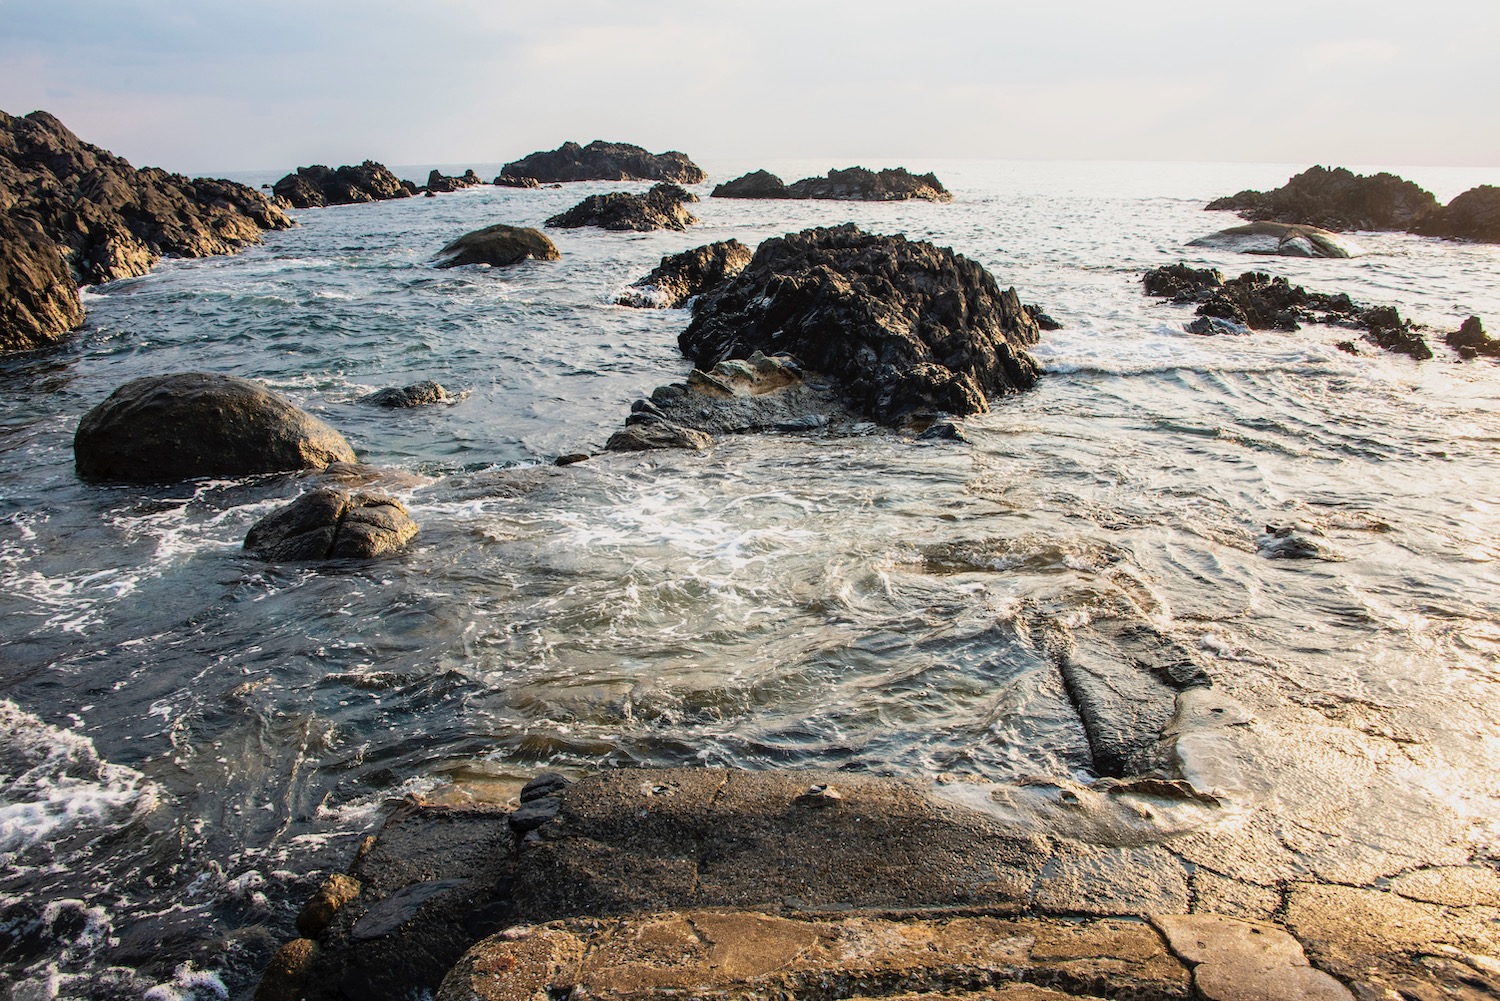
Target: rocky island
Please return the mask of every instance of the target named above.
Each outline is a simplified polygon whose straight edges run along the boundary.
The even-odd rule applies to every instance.
[[[324,165],[301,167],[277,181],[272,192],[294,209],[363,203],[409,197],[417,191],[415,185],[397,178],[383,165],[370,159],[356,166],[347,165],[332,169]]]
[[[504,165],[500,177],[549,183],[595,180],[660,180],[684,185],[702,183],[708,175],[683,153],[676,151],[654,154],[636,145],[595,140],[584,147],[570,140],[554,151],[539,151]]]
[[[571,228],[596,227],[608,230],[642,232],[663,229],[683,231],[698,221],[684,206],[700,199],[675,183],[663,181],[657,184],[644,194],[619,192],[591,195],[572,208],[547,219],[545,225],[552,228]]]
[[[897,201],[914,199],[938,202],[951,201],[953,196],[932,173],[915,175],[902,168],[886,168],[876,172],[857,166],[843,169],[831,169],[826,176],[805,178],[788,185],[775,175],[761,169],[716,186],[711,197],[736,198],[774,198],[861,201]]]

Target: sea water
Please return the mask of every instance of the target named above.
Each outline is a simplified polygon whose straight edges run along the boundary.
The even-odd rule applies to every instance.
[[[0,358],[0,959],[15,997],[220,997],[247,990],[311,890],[402,797],[510,791],[538,770],[646,765],[809,766],[922,778],[1089,778],[1085,735],[1034,629],[1084,630],[1097,615],[1137,617],[1193,650],[1220,687],[1323,707],[1376,706],[1399,715],[1419,781],[1453,799],[1486,831],[1500,818],[1488,775],[1496,762],[1500,587],[1500,368],[1459,359],[1438,342],[1472,313],[1500,327],[1500,247],[1360,233],[1367,255],[1349,260],[1249,258],[1184,245],[1237,219],[1201,209],[1213,196],[1278,185],[1304,165],[925,162],[956,194],[952,204],[711,200],[711,184],[763,165],[792,180],[844,162],[713,164],[690,232],[551,231],[562,261],[436,271],[431,255],[454,236],[498,222],[535,227],[590,193],[647,186],[591,182],[530,191],[484,186],[437,197],[294,212],[299,225],[233,257],[164,262],[153,274],[85,291],[88,324],[61,348]],[[843,221],[953,247],[1064,324],[1033,349],[1047,371],[1038,386],[965,423],[970,444],[918,442],[896,431],[728,436],[707,451],[612,455],[558,470],[556,455],[599,449],[638,397],[688,371],[675,343],[689,312],[613,306],[615,295],[669,254],[731,236],[743,242]],[[371,563],[272,566],[242,553],[247,527],[309,487],[306,478],[274,476],[150,487],[82,484],[73,473],[71,438],[81,415],[129,379],[178,371],[221,372],[259,380],[341,430],[422,527],[405,553]],[[1142,295],[1141,273],[1176,260],[1236,273],[1254,269],[1399,310],[1427,326],[1438,357],[1421,364],[1362,343],[1356,356],[1335,346],[1358,335],[1339,327],[1204,338],[1183,332],[1191,310]],[[464,395],[458,404],[392,412],[359,402],[370,391],[426,379]],[[1445,200],[1493,175],[1413,167],[1401,172]],[[1271,524],[1315,539],[1323,559],[1279,560],[1262,538]]]

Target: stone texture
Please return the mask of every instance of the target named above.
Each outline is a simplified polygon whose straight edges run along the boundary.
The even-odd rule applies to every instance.
[[[1283,187],[1266,192],[1248,190],[1209,202],[1208,210],[1231,210],[1248,219],[1311,225],[1330,230],[1404,230],[1414,225],[1439,207],[1433,196],[1413,183],[1385,172],[1369,176],[1357,175],[1346,169],[1315,166],[1291,178]]]
[[[304,938],[316,939],[325,931],[339,910],[358,896],[361,887],[358,880],[344,874],[334,874],[329,876],[299,912],[296,923],[298,931]]]
[[[569,210],[549,218],[544,225],[554,228],[577,228],[592,226],[615,231],[649,231],[661,229],[684,231],[698,220],[684,208],[684,203],[697,202],[698,198],[679,186],[669,182],[660,182],[644,194],[619,192],[591,195]]]
[[[1226,250],[1249,254],[1317,258],[1349,258],[1364,253],[1361,248],[1335,233],[1312,226],[1266,221],[1262,221],[1226,229],[1191,241],[1186,246]]]
[[[302,1001],[307,995],[307,984],[309,972],[318,954],[318,943],[308,938],[299,938],[291,941],[281,947],[272,958],[254,993],[254,1001]]]
[[[81,325],[84,317],[77,284],[67,266],[64,249],[46,235],[34,220],[0,216],[0,289],[5,290],[0,302],[0,351],[25,350],[59,343],[65,335]]]
[[[425,380],[408,386],[398,388],[392,387],[379,390],[362,398],[361,402],[392,409],[406,409],[452,402],[459,398],[447,391],[445,387],[433,380]]]
[[[831,169],[825,177],[809,177],[787,185],[788,197],[827,200],[894,201],[915,199],[939,202],[952,201],[952,196],[932,173],[913,175],[904,168],[887,168],[876,172],[857,166],[843,169]]]
[[[344,165],[336,169],[320,164],[303,167],[277,181],[273,187],[273,193],[292,207],[300,209],[348,204],[355,204],[409,197],[412,192],[383,165],[367,159],[357,166]]]
[[[542,183],[593,180],[662,180],[682,184],[697,184],[707,179],[707,175],[683,153],[676,150],[654,155],[639,146],[596,140],[583,147],[570,140],[554,151],[538,152],[504,165],[501,176],[533,179]]]
[[[387,554],[403,546],[417,534],[418,527],[398,500],[380,495],[349,492],[327,488],[320,488],[309,492],[292,503],[266,516],[250,528],[244,543],[245,550],[262,559],[278,562],[335,559],[368,559]]]
[[[751,250],[737,240],[732,239],[703,246],[674,255],[665,256],[656,268],[621,293],[616,300],[619,305],[654,308],[678,308],[692,297],[717,286],[739,274],[751,262]]]
[[[1193,966],[1193,979],[1199,995],[1208,1001],[1353,1001],[1353,995],[1338,981],[1326,973],[1311,968],[1300,944],[1282,929],[1271,925],[1248,922],[1213,914],[1159,915],[1151,919],[1167,938],[1174,954]]]
[[[710,197],[751,199],[766,198],[786,198],[790,197],[786,184],[776,175],[764,170],[756,170],[729,181],[716,185]]]
[[[219,374],[187,373],[138,379],[124,385],[83,417],[73,440],[77,472],[83,479],[140,482],[171,482],[203,476],[240,476],[260,473],[323,468],[334,462],[356,462],[353,450],[337,431],[253,382]]]
[[[712,437],[704,432],[678,425],[668,421],[663,420],[629,426],[612,435],[606,444],[606,451],[633,452],[669,449],[703,450],[713,446]]]
[[[1457,196],[1446,206],[1430,214],[1412,227],[1413,231],[1421,234],[1486,242],[1500,242],[1500,186],[1482,185],[1464,192]]]
[[[495,224],[459,237],[443,247],[436,255],[436,267],[449,268],[475,264],[485,264],[495,267],[510,266],[526,260],[557,261],[561,259],[561,254],[551,240],[539,230],[500,224]]]

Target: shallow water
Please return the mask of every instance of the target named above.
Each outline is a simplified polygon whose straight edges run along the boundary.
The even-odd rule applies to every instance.
[[[1088,778],[1088,744],[1035,629],[1081,632],[1097,617],[1137,616],[1197,652],[1219,686],[1245,694],[1268,691],[1335,716],[1350,705],[1399,720],[1417,781],[1493,832],[1500,810],[1489,779],[1500,754],[1496,720],[1500,397],[1493,363],[1339,352],[1339,328],[1206,339],[1181,332],[1190,311],[1142,296],[1140,272],[1176,260],[1273,274],[1400,310],[1442,332],[1474,312],[1500,326],[1500,248],[1362,233],[1368,256],[1344,261],[1244,258],[1182,245],[1235,220],[1200,208],[1210,196],[1282,183],[1298,166],[931,162],[956,197],[952,205],[702,201],[690,233],[552,232],[563,261],[437,272],[426,262],[447,239],[497,221],[532,226],[609,183],[530,191],[483,187],[436,198],[297,212],[301,225],[235,257],[165,263],[156,273],[87,292],[88,324],[65,348],[0,359],[0,776],[0,956],[20,996],[213,996],[249,985],[321,872],[340,869],[393,800],[461,780],[506,789],[540,768],[679,763],[850,768],[909,777]],[[1048,372],[1037,388],[968,423],[971,446],[919,443],[895,433],[725,438],[706,454],[618,455],[554,470],[553,456],[600,447],[639,396],[687,371],[674,343],[688,313],[616,308],[612,295],[669,253],[732,236],[748,244],[806,226],[845,222],[953,246],[1064,323],[1036,349]],[[307,487],[295,476],[153,488],[81,485],[72,472],[71,435],[84,412],[130,378],[185,369],[258,378],[340,429],[423,526],[411,549],[394,560],[319,568],[264,565],[239,550],[249,524]],[[468,395],[457,405],[394,413],[358,403],[368,391],[429,378]],[[1324,549],[1326,560],[1271,560],[1257,545],[1265,526],[1296,523]],[[1443,198],[1493,177],[1417,168],[1405,173]],[[829,163],[770,163],[787,179],[825,170]],[[706,164],[719,181],[761,164]]]

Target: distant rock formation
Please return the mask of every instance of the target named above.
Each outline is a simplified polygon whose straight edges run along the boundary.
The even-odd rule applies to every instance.
[[[324,468],[335,462],[356,462],[355,454],[339,432],[254,382],[221,374],[185,373],[137,379],[122,386],[82,417],[73,442],[78,476],[89,481],[172,482],[207,476],[240,476],[262,473]]]
[[[551,240],[543,233],[536,229],[497,224],[461,236],[443,247],[436,256],[436,267],[449,268],[482,263],[497,267],[509,266],[528,259],[547,261],[561,260],[561,254]]]
[[[403,504],[391,497],[319,487],[265,517],[251,527],[244,542],[244,549],[256,557],[275,562],[294,562],[334,559],[368,559],[387,554],[403,546],[418,533],[418,527]]]
[[[1329,230],[1406,230],[1438,208],[1437,200],[1428,192],[1411,182],[1386,172],[1369,176],[1357,175],[1346,169],[1314,166],[1290,179],[1284,187],[1267,192],[1248,190],[1209,202],[1208,210],[1233,210],[1248,219],[1312,225]]]
[[[1417,234],[1492,243],[1500,242],[1500,187],[1484,185],[1469,190],[1455,197],[1448,205],[1433,212],[1410,228]]]
[[[1038,341],[1038,327],[1013,290],[1001,291],[992,276],[976,262],[928,243],[866,233],[849,223],[835,228],[813,229],[763,241],[744,272],[698,298],[691,323],[679,338],[679,347],[698,369],[708,371],[721,361],[787,352],[807,369],[835,381],[851,409],[889,425],[918,414],[946,413],[960,416],[987,411],[989,398],[1032,387],[1040,375],[1040,366],[1024,348]]]
[[[483,182],[472,169],[467,170],[464,175],[458,177],[443,175],[437,168],[430,171],[426,186],[426,190],[437,193],[450,193],[468,187],[482,184]]]
[[[887,168],[876,172],[859,166],[833,170],[823,177],[811,177],[786,185],[775,175],[763,170],[756,171],[717,186],[712,193],[712,197],[741,198],[786,198],[832,200],[889,201],[918,199],[939,202],[951,201],[953,196],[932,173],[913,175],[904,168]]]
[[[1304,321],[1363,328],[1366,338],[1384,349],[1423,361],[1434,357],[1429,346],[1411,322],[1402,318],[1393,306],[1366,307],[1352,301],[1348,295],[1311,292],[1282,278],[1259,272],[1248,272],[1227,281],[1217,269],[1195,269],[1181,263],[1148,271],[1142,278],[1146,293],[1181,303],[1197,303],[1197,315],[1254,330],[1271,329],[1296,332]],[[1226,332],[1236,327],[1217,323],[1196,323],[1188,327],[1190,332],[1208,334]]]
[[[534,189],[540,187],[540,182],[531,177],[518,177],[503,173],[494,179],[493,184],[497,186]]]
[[[584,147],[570,141],[553,151],[539,151],[521,159],[504,165],[501,176],[533,179],[542,183],[594,180],[658,180],[684,184],[696,184],[707,180],[707,174],[683,153],[676,151],[653,154],[639,146],[595,140]]]
[[[617,304],[645,308],[678,308],[689,299],[738,275],[751,262],[751,250],[739,241],[731,239],[710,244],[677,254],[663,257],[657,268],[622,292],[616,299]]]
[[[698,197],[672,182],[660,182],[644,194],[614,192],[589,196],[572,208],[546,220],[545,226],[555,228],[576,228],[591,226],[618,231],[648,231],[662,229],[684,231],[698,220],[683,207],[685,203],[698,202]]]
[[[292,207],[298,209],[360,203],[409,197],[413,191],[380,163],[367,160],[357,166],[341,166],[335,170],[320,164],[299,168],[276,182],[272,189],[275,195],[283,199]]]
[[[1190,241],[1187,246],[1225,250],[1247,254],[1315,258],[1349,258],[1363,254],[1363,249],[1335,233],[1312,226],[1265,221],[1234,227]]]
[[[0,305],[0,350],[28,349],[54,343],[84,320],[77,286],[146,274],[163,255],[195,257],[229,253],[260,240],[262,231],[290,227],[290,219],[256,190],[230,181],[185,177],[154,168],[135,169],[125,160],[81,140],[52,115],[40,110],[19,118],[0,112]]]
[[[1481,356],[1500,358],[1500,340],[1493,339],[1485,330],[1479,316],[1470,316],[1462,324],[1459,330],[1445,334],[1444,342],[1460,354],[1463,358],[1470,359]]]

